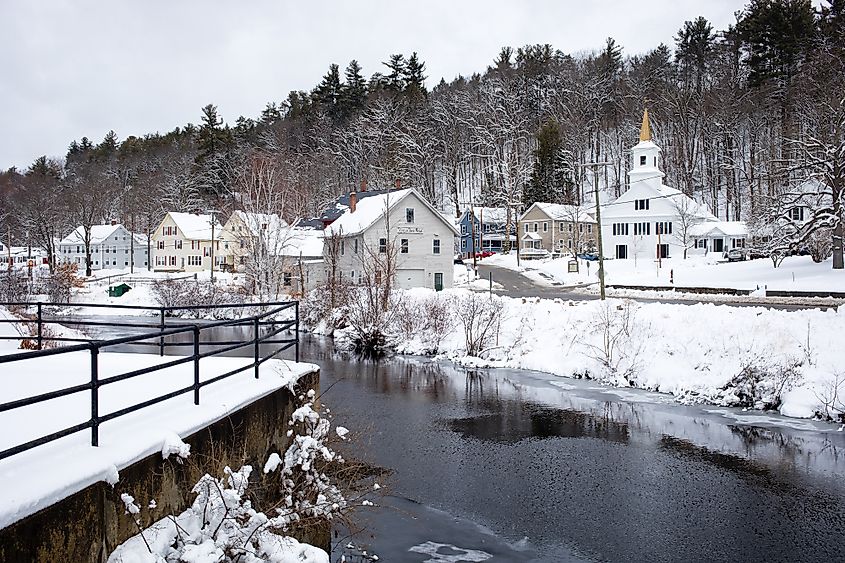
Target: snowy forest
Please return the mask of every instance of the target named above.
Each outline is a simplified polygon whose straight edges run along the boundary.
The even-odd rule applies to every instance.
[[[649,109],[655,140],[662,148],[665,183],[707,204],[721,220],[748,220],[776,244],[791,245],[816,237],[830,242],[835,267],[842,267],[842,192],[845,187],[845,0],[829,0],[816,9],[809,0],[750,0],[728,29],[717,30],[702,16],[681,23],[675,37],[655,38],[652,51],[632,54],[610,37],[597,50],[566,54],[547,44],[502,48],[485,70],[428,87],[425,62],[417,53],[391,55],[369,78],[355,59],[344,65],[331,64],[321,82],[309,90],[292,91],[283,100],[270,101],[258,116],[224,124],[214,103],[200,109],[198,122],[166,132],[120,138],[112,130],[99,143],[86,138],[70,142],[66,156],[38,158],[28,169],[0,171],[0,216],[3,238],[10,232],[13,244],[41,245],[52,255],[54,240],[73,227],[117,218],[136,232],[153,229],[165,211],[231,210],[241,204],[242,183],[257,161],[274,163],[275,184],[284,192],[282,215],[287,219],[314,216],[338,195],[367,182],[370,187],[413,186],[451,216],[469,202],[522,210],[535,201],[583,204],[591,199],[595,172],[606,200],[625,192],[630,147],[635,144],[644,107]],[[806,225],[781,232],[774,227],[779,217],[788,216],[798,201],[810,209]]]

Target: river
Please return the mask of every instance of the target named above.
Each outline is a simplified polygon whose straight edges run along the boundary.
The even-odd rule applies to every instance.
[[[323,400],[332,410],[336,423],[350,428],[357,437],[347,453],[393,471],[384,484],[388,493],[377,508],[362,508],[358,516],[365,532],[341,542],[332,560],[365,561],[359,551],[378,554],[381,561],[845,561],[845,434],[835,426],[752,411],[704,406],[681,406],[665,395],[636,390],[608,388],[589,382],[509,369],[465,370],[446,362],[402,356],[372,361],[334,352],[329,339],[303,336],[300,359],[320,365]]]

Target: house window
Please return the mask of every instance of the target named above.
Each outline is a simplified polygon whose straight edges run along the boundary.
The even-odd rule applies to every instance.
[[[174,248],[177,249],[182,249],[183,245],[183,241],[180,239],[174,241]]]
[[[543,232],[548,232],[548,222],[543,222]]]
[[[187,258],[187,262],[188,266],[201,266],[202,264],[202,257],[198,255],[189,255]]]
[[[345,254],[345,242],[346,241],[342,240],[340,242],[340,254],[343,255]]]
[[[529,225],[530,224],[526,223],[524,225],[524,233],[526,233],[526,235],[529,231]],[[79,252],[78,249],[77,252]]]
[[[467,233],[467,225],[463,224],[461,226],[461,233],[462,235],[466,235]]]
[[[386,253],[387,249],[387,239],[385,238],[380,238],[379,241],[379,253]]]
[[[401,239],[400,244],[400,248],[401,248],[400,252],[403,254],[407,254],[409,250],[409,243],[408,239]]]
[[[164,241],[158,241],[157,246],[159,250],[163,250],[165,248],[165,244]]]
[[[629,228],[628,223],[614,223],[612,227],[612,231],[614,236],[627,236],[629,233]],[[636,233],[636,223],[635,225],[635,235]]]
[[[592,224],[587,224],[587,230],[588,234],[592,234]]]
[[[354,244],[353,251],[356,255],[358,252],[358,238],[354,239]]]
[[[172,266],[176,266],[177,263],[176,256],[170,256],[169,259],[169,265]]]
[[[533,232],[538,232],[538,224],[539,223],[535,222],[533,224]]]
[[[646,163],[647,157],[643,155],[644,156],[640,156],[640,166],[642,166],[646,165]]]
[[[405,209],[406,215],[406,222],[409,223],[414,223],[414,208],[407,208]]]
[[[292,284],[292,276],[290,272],[284,272],[283,275],[283,285],[286,286],[291,286]]]
[[[804,221],[804,207],[795,207],[789,210],[790,218],[794,221]]]
[[[433,254],[435,255],[439,255],[441,250],[440,243],[440,239],[433,239]]]
[[[648,210],[649,208],[649,200],[647,199],[637,199],[639,200],[635,200],[635,210]]]
[[[579,224],[579,233],[583,233],[584,229],[584,224]]]

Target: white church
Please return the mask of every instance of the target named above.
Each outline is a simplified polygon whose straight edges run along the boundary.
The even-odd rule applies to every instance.
[[[647,109],[643,116],[639,143],[632,148],[632,166],[629,172],[629,189],[613,202],[602,205],[601,214],[604,257],[619,259],[634,259],[682,258],[691,253],[723,252],[746,245],[747,231],[743,223],[719,221],[705,204],[698,203],[678,190],[663,184],[664,173],[660,169],[660,148],[652,141]]]

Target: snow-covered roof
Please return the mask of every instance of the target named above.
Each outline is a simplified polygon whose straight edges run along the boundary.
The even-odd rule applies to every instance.
[[[90,232],[90,244],[101,244],[118,229],[123,225],[112,225],[92,225]],[[84,235],[84,227],[79,225],[75,230],[60,241],[60,244],[65,244],[69,245],[78,244],[83,244],[85,240]]]
[[[193,240],[211,240],[211,223],[212,219],[210,214],[195,214],[179,212],[168,212],[169,215],[176,225],[180,232],[186,239]],[[215,239],[221,238],[222,232],[222,227],[219,222],[215,219]]]
[[[596,222],[589,209],[581,206],[540,202],[535,202],[523,215],[527,214],[530,209],[535,207],[541,210],[552,220],[585,223]]]
[[[322,257],[323,253],[324,239],[322,231],[312,229],[295,227],[290,228],[281,251],[281,255],[297,257],[301,255],[304,258]]]
[[[463,212],[467,216],[470,212],[474,212],[476,220],[485,222],[486,223],[492,223],[505,224],[507,220],[507,208],[489,207],[469,207]],[[512,212],[512,218],[516,215]]]
[[[242,211],[236,211],[232,214],[239,219],[244,226],[248,228],[253,236],[257,235],[259,231],[263,230],[273,232],[288,227],[288,223],[277,214],[271,214],[253,213]]]
[[[748,235],[748,230],[745,222],[739,221],[708,221],[691,226],[689,230],[690,236],[697,237],[703,237],[716,234],[715,230],[725,236],[740,237],[744,237]]]
[[[528,232],[523,236],[523,240],[541,240],[541,236],[537,233],[533,232]]]
[[[403,189],[368,197],[358,202],[354,212],[346,211],[326,229],[329,235],[341,234],[350,235],[361,233],[371,226],[384,214],[385,210],[391,208],[411,193],[412,189]]]

